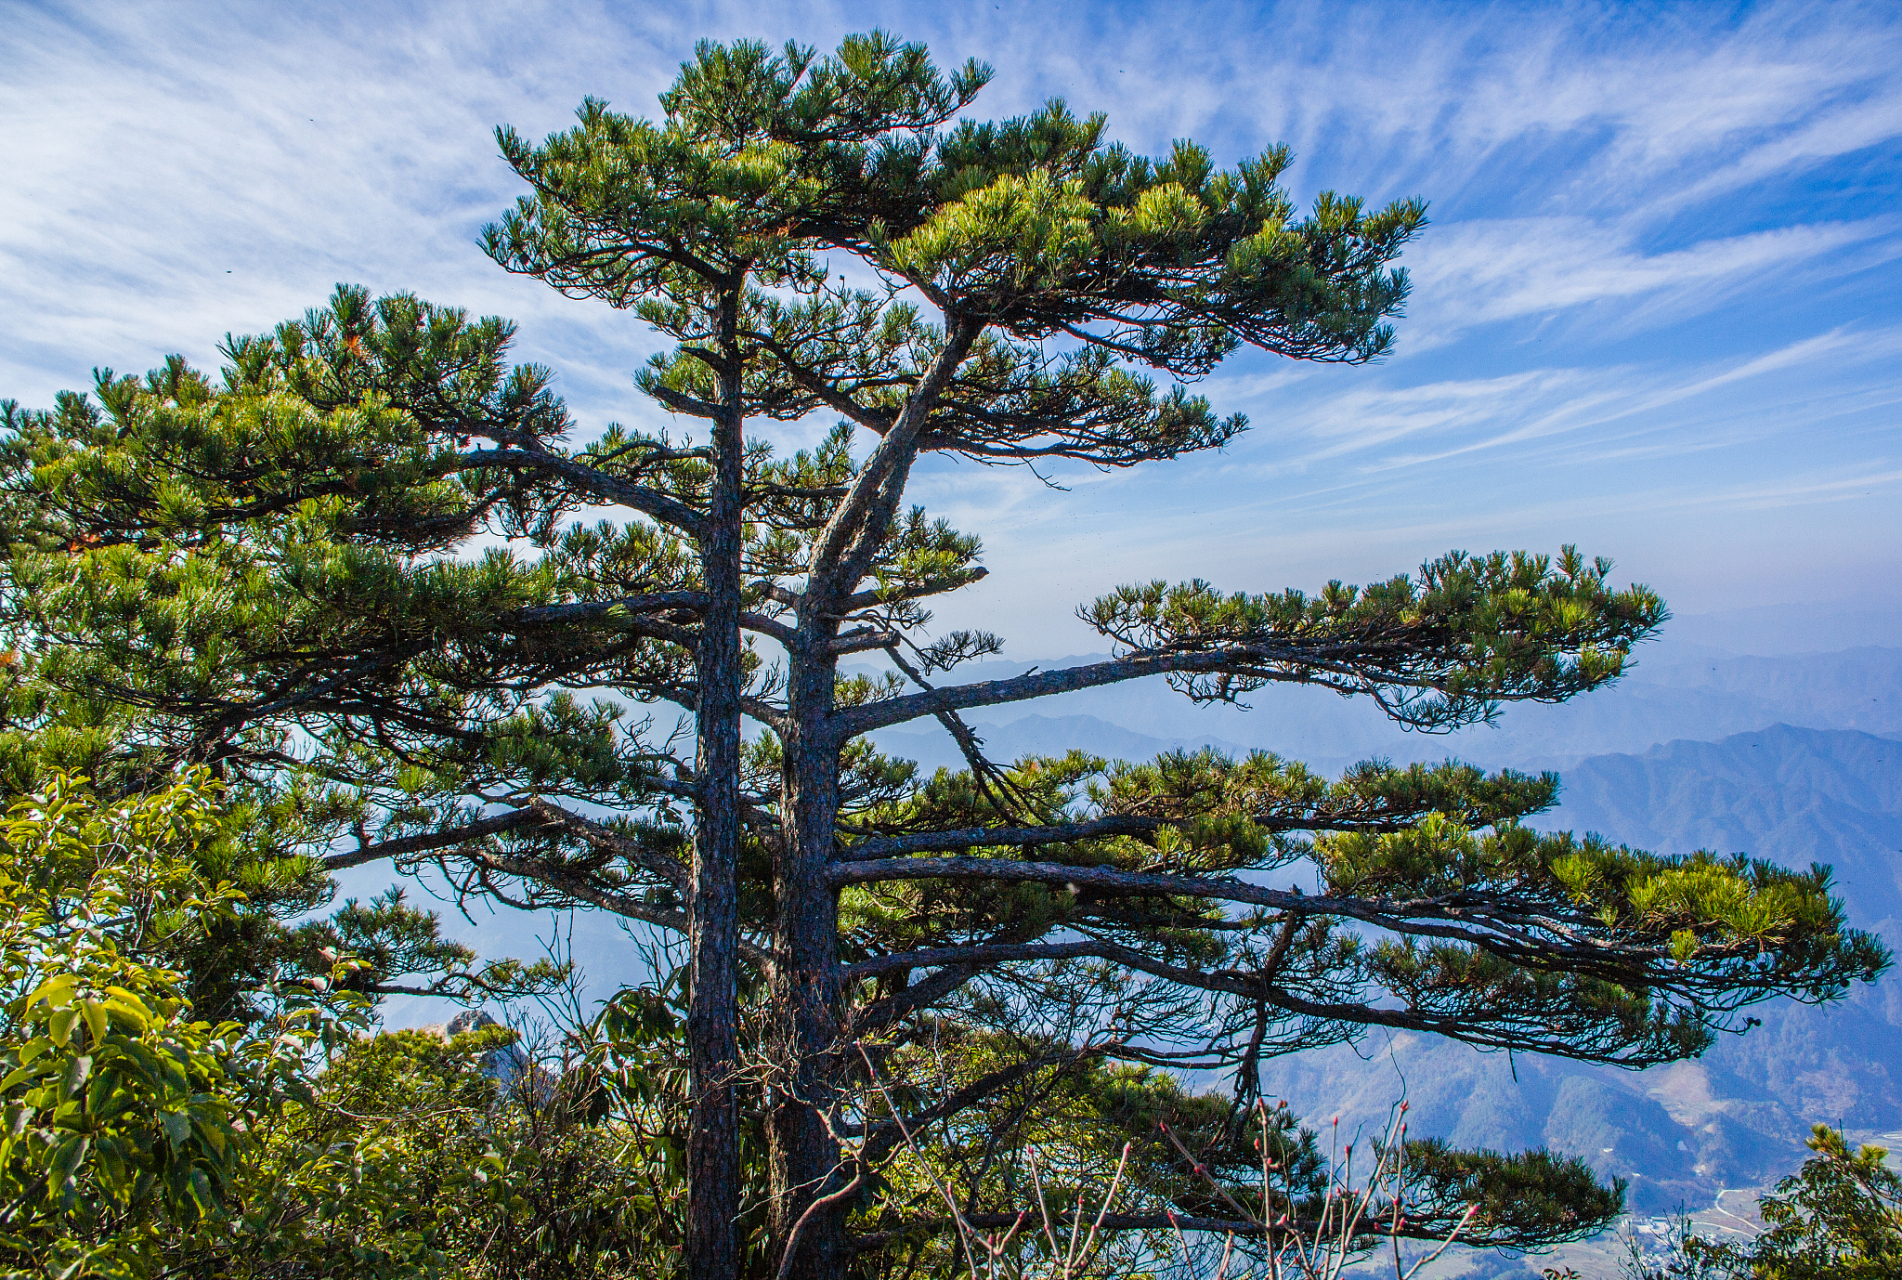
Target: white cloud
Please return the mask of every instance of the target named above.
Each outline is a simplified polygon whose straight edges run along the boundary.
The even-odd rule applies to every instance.
[[[1892,243],[1898,224],[1890,218],[1782,227],[1743,235],[1705,240],[1677,250],[1646,255],[1635,246],[1631,232],[1578,216],[1472,221],[1442,229],[1423,243],[1410,265],[1418,299],[1414,348],[1479,324],[1550,314],[1595,303],[1646,300],[1652,323],[1690,311],[1700,311],[1767,278],[1787,284],[1791,270],[1827,258],[1838,272],[1895,255]]]
[[[1290,443],[1264,466],[1273,474],[1305,473],[1322,465],[1351,459],[1354,472],[1338,482],[1351,489],[1372,473],[1415,470],[1468,455],[1499,452],[1519,466],[1529,461],[1528,447],[1561,448],[1565,458],[1603,457],[1611,449],[1627,455],[1699,452],[1769,437],[1801,438],[1852,389],[1866,393],[1893,386],[1892,366],[1902,351],[1902,327],[1868,331],[1833,330],[1747,359],[1679,366],[1641,365],[1539,368],[1488,378],[1442,379],[1411,385],[1364,385],[1308,398],[1301,406],[1277,415],[1277,432]],[[1858,395],[1851,411],[1881,417],[1886,397]],[[1772,382],[1771,393],[1740,384]]]
[[[1001,62],[1013,84],[1034,70],[1039,82],[1109,104],[1116,126],[1151,147],[1191,132],[1247,147],[1286,139],[1303,155],[1302,181],[1458,201],[1462,188],[1496,168],[1486,186],[1514,192],[1523,213],[1549,212],[1560,206],[1602,214],[1670,201],[1691,187],[1713,194],[1754,179],[1771,160],[1787,168],[1849,153],[1902,134],[1902,34],[1891,8],[1876,5],[1786,3],[1760,6],[1744,17],[1719,7],[1633,8],[1346,5],[1211,5],[1129,10],[1098,24],[1099,41],[1078,38],[1069,10],[1052,5]],[[1555,184],[1549,156],[1562,154],[1569,171]]]

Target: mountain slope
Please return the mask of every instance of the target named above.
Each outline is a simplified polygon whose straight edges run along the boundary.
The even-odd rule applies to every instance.
[[[1704,1204],[1718,1187],[1760,1185],[1800,1163],[1803,1137],[1817,1120],[1877,1131],[1902,1127],[1902,984],[1887,976],[1835,1008],[1817,1009],[1784,1004],[1758,1010],[1764,1025],[1740,1037],[1725,1037],[1700,1060],[1634,1073],[1545,1059],[1511,1058],[1421,1036],[1371,1036],[1357,1049],[1302,1055],[1269,1064],[1265,1087],[1313,1117],[1340,1113],[1369,1124],[1404,1087],[1418,1128],[1469,1144],[1511,1148],[1544,1145],[1584,1157],[1600,1172],[1631,1178],[1633,1207],[1664,1212],[1685,1201]],[[1537,821],[1545,829],[1589,830],[1659,852],[1744,851],[1785,863],[1833,865],[1852,924],[1881,931],[1893,947],[1902,945],[1902,743],[1859,732],[1777,727],[1712,743],[1676,742],[1639,754],[1588,758],[1566,771],[1562,807]]]
[[[1535,820],[1546,829],[1592,830],[1657,852],[1746,851],[1790,866],[1824,862],[1835,869],[1837,884],[1858,926],[1893,929],[1902,916],[1902,742],[1853,731],[1804,729],[1779,725],[1715,742],[1676,741],[1636,755],[1597,756],[1565,769],[1560,808]]]

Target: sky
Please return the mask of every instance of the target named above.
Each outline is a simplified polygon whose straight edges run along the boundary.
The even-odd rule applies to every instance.
[[[878,4],[48,5],[0,1],[0,396],[42,406],[101,366],[139,372],[174,351],[212,368],[224,334],[260,331],[321,301],[340,280],[514,318],[519,358],[549,365],[585,436],[614,421],[660,425],[630,380],[655,343],[635,318],[504,273],[480,253],[478,232],[522,192],[491,137],[504,122],[533,137],[566,126],[585,95],[646,115],[698,38],[794,39],[823,47],[875,25],[929,44],[943,66],[978,56],[997,70],[971,114],[1007,117],[1055,96],[1109,115],[1111,135],[1146,153],[1194,137],[1226,164],[1283,141],[1298,155],[1286,181],[1303,205],[1322,190],[1429,200],[1431,224],[1404,256],[1415,286],[1391,359],[1356,369],[1239,355],[1201,386],[1220,412],[1246,412],[1254,428],[1222,452],[1116,473],[1061,469],[1050,478],[941,460],[920,471],[913,496],[984,540],[991,577],[941,609],[942,622],[999,630],[1023,658],[1102,647],[1069,611],[1121,581],[1197,576],[1249,591],[1381,578],[1451,549],[1579,547],[1658,589],[1701,636],[1741,651],[1890,641],[1902,612],[1902,6],[1849,3],[1610,5],[1056,3]]]

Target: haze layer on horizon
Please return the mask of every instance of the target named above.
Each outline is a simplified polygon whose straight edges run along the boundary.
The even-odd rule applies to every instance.
[[[663,424],[629,381],[655,344],[636,319],[502,273],[478,249],[478,230],[521,194],[489,131],[505,122],[532,136],[565,127],[584,95],[645,115],[700,37],[834,45],[843,33],[879,26],[930,45],[941,66],[977,56],[998,71],[973,114],[1016,115],[1053,96],[1110,116],[1110,135],[1150,154],[1193,136],[1225,163],[1287,141],[1299,156],[1287,180],[1303,205],[1320,190],[1431,200],[1432,225],[1406,254],[1415,290],[1391,360],[1359,370],[1239,356],[1201,387],[1221,412],[1245,411],[1255,427],[1224,452],[1126,472],[1012,470],[933,461],[913,485],[916,499],[984,539],[993,576],[940,611],[944,625],[984,625],[1026,656],[1098,647],[1069,610],[1122,581],[1196,576],[1250,591],[1384,577],[1449,549],[1579,546],[1658,588],[1684,616],[1796,605],[1817,619],[1817,649],[1829,648],[1830,617],[1902,617],[1902,10],[1880,5],[1650,6],[1031,4],[981,5],[7,5],[0,147],[0,396],[42,406],[101,366],[140,372],[173,351],[215,369],[219,340],[297,315],[344,280],[516,319],[519,358],[550,365],[585,437],[612,422]],[[831,425],[818,420],[782,434],[797,446]]]

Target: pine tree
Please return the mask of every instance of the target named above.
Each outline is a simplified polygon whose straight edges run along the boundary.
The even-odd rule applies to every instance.
[[[1126,1230],[1225,1219],[1152,1131],[1158,1114],[1193,1115],[1207,1167],[1247,1166],[1238,1143],[1260,1059],[1391,1026],[1590,1061],[1643,1065],[1694,1055],[1761,998],[1831,999],[1888,963],[1876,942],[1845,927],[1825,874],[1706,856],[1676,860],[1520,826],[1556,798],[1556,777],[1367,763],[1332,781],[1273,756],[989,761],[961,712],[1155,675],[1208,702],[1291,681],[1371,697],[1399,723],[1430,732],[1480,721],[1511,700],[1558,701],[1606,684],[1666,615],[1658,597],[1576,553],[1451,555],[1371,587],[1227,594],[1200,580],[1128,586],[1082,610],[1116,655],[1088,665],[960,686],[939,676],[1001,643],[975,631],[932,636],[926,602],[981,578],[978,541],[904,503],[911,469],[932,454],[1008,466],[1063,459],[1121,468],[1223,445],[1246,427],[1187,388],[1244,345],[1292,358],[1362,364],[1388,351],[1407,280],[1392,264],[1425,217],[1417,200],[1376,209],[1328,192],[1301,215],[1277,181],[1291,157],[1279,147],[1224,171],[1191,142],[1156,160],[1134,155],[1059,102],[1002,123],[956,122],[990,74],[976,63],[942,76],[921,49],[874,33],[833,55],[703,44],[649,122],[585,102],[576,128],[538,143],[498,134],[531,194],[487,233],[501,265],[634,313],[669,341],[638,385],[689,428],[678,435],[611,428],[578,449],[544,370],[507,364],[508,325],[358,288],[267,336],[228,339],[220,386],[175,368],[31,415],[8,408],[7,485],[17,540],[4,587],[23,674],[57,704],[126,707],[147,757],[206,762],[298,819],[304,843],[332,869],[386,859],[519,906],[587,906],[681,936],[688,946],[690,1273],[734,1276],[742,1133],[759,1121],[769,1150],[771,1235],[790,1276],[844,1275],[945,1229],[902,1190],[936,1160],[979,1218],[1022,1210],[1026,1149],[1143,1142]],[[1442,1155],[1409,1228],[1462,1194],[1498,1205],[1483,1243],[1538,1244],[1599,1226],[1615,1203],[1571,1166]],[[928,777],[871,749],[865,734],[930,716],[952,731],[969,768]],[[1149,1070],[1173,1064],[1229,1070],[1235,1095],[1217,1115]],[[780,456],[771,433],[817,413],[840,423],[819,447]],[[692,716],[692,755],[677,754],[663,717],[631,718],[643,704]],[[840,675],[852,654],[884,659],[886,678]]]
[[[442,938],[433,915],[411,907],[397,888],[366,902],[347,900],[324,918],[316,913],[334,904],[338,888],[310,852],[328,844],[342,815],[311,777],[284,773],[266,784],[229,768],[229,751],[190,741],[186,718],[222,693],[214,666],[180,667],[154,682],[155,668],[121,668],[139,660],[95,631],[77,645],[63,645],[69,623],[86,628],[91,610],[141,610],[142,643],[193,645],[208,634],[190,627],[230,620],[230,610],[194,619],[204,581],[177,591],[178,579],[146,596],[165,551],[141,561],[134,577],[114,576],[125,565],[126,527],[100,533],[99,512],[68,519],[38,486],[67,484],[62,467],[95,465],[136,401],[147,414],[155,403],[188,412],[217,401],[210,383],[175,357],[142,380],[95,371],[97,401],[64,393],[52,412],[28,413],[0,400],[0,479],[12,561],[0,610],[0,804],[32,794],[62,776],[75,776],[101,798],[133,803],[176,784],[175,766],[184,760],[208,763],[226,805],[225,834],[190,850],[205,883],[230,885],[241,896],[193,930],[146,934],[138,958],[182,975],[180,994],[206,1019],[258,1025],[282,1002],[275,993],[329,983],[340,953],[358,957],[337,997],[421,994],[463,999],[506,998],[543,993],[560,981],[559,966],[506,960],[479,965],[473,950]],[[267,759],[286,737],[281,723],[248,736],[248,749]],[[82,550],[99,553],[80,578],[59,572],[61,563]],[[139,534],[140,546],[156,551],[165,535]]]

